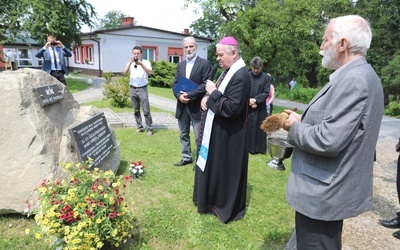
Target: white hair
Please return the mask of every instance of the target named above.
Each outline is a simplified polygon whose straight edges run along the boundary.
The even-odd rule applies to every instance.
[[[237,51],[237,52],[240,58],[242,54],[242,53],[239,47],[240,46],[230,45],[218,44],[215,46],[219,47],[217,46],[224,46],[224,50],[230,55],[231,55],[233,50]]]
[[[182,42],[182,44],[183,46],[185,42],[190,40],[194,42],[195,45],[197,45],[196,40],[193,36],[187,36],[189,37],[185,37]]]
[[[353,55],[358,54],[366,55],[371,43],[372,37],[372,33],[371,28],[367,20],[357,15],[348,15],[346,16],[338,17],[331,20],[330,23],[332,26],[333,43],[337,43],[340,39],[345,38],[349,41],[349,53]]]

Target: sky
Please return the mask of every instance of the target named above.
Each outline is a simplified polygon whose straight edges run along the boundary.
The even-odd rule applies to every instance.
[[[137,25],[145,26],[160,29],[181,33],[182,33],[185,28],[189,28],[191,23],[202,16],[198,14],[194,14],[192,10],[197,6],[195,5],[191,5],[186,9],[184,9],[184,0],[87,0],[95,9],[98,15],[98,18],[103,18],[106,12],[113,10],[117,10],[128,15],[126,16],[134,17]],[[86,27],[81,31],[86,32],[91,31]]]

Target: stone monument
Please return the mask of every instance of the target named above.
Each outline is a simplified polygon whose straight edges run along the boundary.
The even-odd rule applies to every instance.
[[[96,162],[98,169],[117,171],[120,164],[119,148],[115,134],[109,127],[100,111],[91,106],[81,106],[64,85],[50,75],[40,70],[28,69],[21,69],[17,71],[5,71],[0,74],[0,167],[1,172],[0,177],[1,189],[0,194],[0,214],[17,213],[22,213],[27,206],[25,201],[34,194],[34,188],[39,186],[42,180],[50,178],[65,178],[64,174],[59,167],[61,162],[79,162],[92,155],[101,154],[101,159]],[[82,157],[82,150],[78,151],[76,138],[80,140],[86,157]],[[73,132],[78,128],[82,138],[73,136]]]

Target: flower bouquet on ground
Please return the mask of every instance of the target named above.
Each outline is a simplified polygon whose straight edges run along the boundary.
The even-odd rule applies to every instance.
[[[131,181],[131,176],[117,176],[111,171],[102,171],[96,168],[92,172],[90,168],[91,161],[76,164],[66,163],[61,166],[68,173],[69,178],[62,180],[44,180],[39,187],[35,189],[39,197],[38,208],[28,213],[35,213],[35,220],[38,226],[35,235],[36,239],[41,239],[50,244],[53,249],[101,249],[105,244],[114,247],[119,247],[122,243],[126,242],[133,232],[133,225],[134,217],[124,197],[124,190]],[[29,211],[32,207],[29,205],[33,203],[28,203]]]
[[[130,164],[130,168],[129,170],[131,174],[131,177],[135,179],[139,179],[141,177],[145,174],[144,170],[144,166],[141,160],[137,162],[133,162]]]

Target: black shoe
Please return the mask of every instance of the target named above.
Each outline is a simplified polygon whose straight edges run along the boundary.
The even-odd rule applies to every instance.
[[[381,225],[386,227],[389,228],[400,228],[400,217],[397,217],[391,220],[379,220],[379,221]],[[400,237],[400,233],[399,231],[399,235]]]
[[[194,161],[186,159],[183,159],[179,162],[174,164],[174,166],[183,166],[189,164],[190,164]]]
[[[400,239],[400,231],[397,231],[392,234],[395,238]]]

